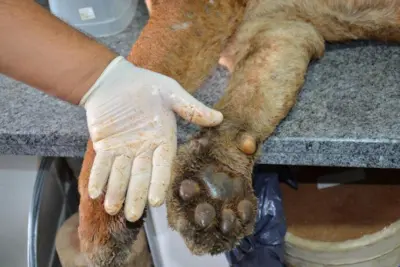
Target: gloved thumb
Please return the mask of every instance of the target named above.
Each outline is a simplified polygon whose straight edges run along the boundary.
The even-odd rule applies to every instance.
[[[199,101],[186,91],[182,87],[180,89],[168,92],[169,94],[168,98],[170,99],[172,108],[177,114],[187,121],[201,126],[209,127],[218,125],[222,122],[223,118],[223,114],[218,111],[208,107]]]

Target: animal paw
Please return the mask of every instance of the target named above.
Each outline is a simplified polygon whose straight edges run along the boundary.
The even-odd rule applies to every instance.
[[[243,132],[224,121],[222,127],[206,130],[186,144],[181,147],[176,158],[174,172],[174,179],[168,192],[167,205],[169,226],[180,233],[189,249],[196,255],[211,254],[218,254],[231,249],[244,237],[253,233],[256,215],[257,200],[253,192],[252,183],[252,173],[257,146],[257,142],[250,134]]]

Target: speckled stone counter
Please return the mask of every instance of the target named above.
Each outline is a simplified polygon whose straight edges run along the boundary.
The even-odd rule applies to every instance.
[[[369,42],[340,45],[328,45],[325,57],[310,66],[305,85],[298,98],[298,102],[287,118],[283,121],[274,134],[264,143],[264,152],[259,162],[263,163],[282,164],[396,168],[400,168],[400,46],[389,46]],[[34,89],[0,75],[0,154],[59,156],[82,156],[85,150],[88,137],[84,111],[80,108],[74,107],[43,94]],[[112,37],[99,39],[105,44],[125,57],[148,19],[144,6],[140,5],[138,12],[130,27],[124,32]],[[227,74],[221,69],[217,69],[195,96],[210,105],[219,99],[226,84]],[[186,141],[188,133],[195,132],[196,127],[179,121],[179,142]]]

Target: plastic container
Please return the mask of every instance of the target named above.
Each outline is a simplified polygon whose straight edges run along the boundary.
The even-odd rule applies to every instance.
[[[77,190],[77,177],[74,173],[74,164],[80,166],[81,159],[77,159],[75,164],[72,159],[69,161],[63,158],[43,158],[40,165],[34,188],[32,205],[30,210],[28,228],[28,267],[62,267],[55,249],[55,242],[57,231],[66,218],[67,218],[78,211],[79,197]]]
[[[138,0],[49,0],[49,6],[50,10],[53,14],[67,23],[85,33],[97,38],[114,35],[121,32],[126,29],[131,22],[135,14]]]
[[[365,170],[365,177],[361,180],[331,187],[318,186],[315,182],[321,174],[314,171],[301,173],[299,180],[299,191],[292,190],[286,186],[282,186],[285,213],[287,218],[288,229],[285,239],[285,260],[290,267],[396,267],[400,265],[400,212],[398,208],[400,201],[400,186],[398,182],[400,170]],[[347,172],[343,175],[354,175],[354,172]],[[301,179],[305,177],[306,183],[301,183]],[[353,177],[342,177],[347,180]]]
[[[341,242],[324,242],[312,241],[297,237],[288,232],[286,238],[286,253],[285,257],[287,262],[287,267],[397,267],[400,263],[400,220],[384,229],[371,235],[365,236],[359,239],[352,240]]]

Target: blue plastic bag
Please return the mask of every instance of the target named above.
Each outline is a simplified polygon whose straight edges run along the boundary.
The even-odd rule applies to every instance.
[[[225,254],[230,266],[235,267],[284,267],[284,239],[287,228],[283,207],[281,192],[279,187],[280,179],[292,186],[296,188],[297,184],[290,174],[288,169],[271,170],[262,166],[254,168],[253,177],[253,187],[258,200],[258,209],[256,221],[255,230],[253,234],[244,238],[237,247]]]

